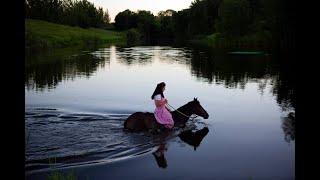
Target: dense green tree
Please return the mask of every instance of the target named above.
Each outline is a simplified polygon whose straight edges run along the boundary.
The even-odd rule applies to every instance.
[[[25,12],[27,17],[31,17],[34,19],[44,20],[52,22],[58,22],[58,19],[61,18],[63,12],[62,11],[62,1],[58,0],[25,0]]]
[[[176,42],[180,43],[184,43],[186,40],[190,39],[190,34],[189,36],[188,32],[190,17],[190,9],[186,9],[179,11],[173,15],[174,27],[174,33],[176,41]]]
[[[155,17],[150,11],[140,10],[139,10],[137,14],[138,30],[142,33],[144,43],[150,43],[154,42],[156,35],[159,32],[157,31],[159,28],[159,24],[156,22]]]
[[[25,0],[25,17],[27,18],[43,20],[51,22],[59,23],[74,26],[78,26],[86,28],[89,27],[101,27],[105,26],[108,22],[106,20],[107,15],[108,17],[108,12],[104,12],[103,8],[97,8],[91,3],[86,0],[79,0],[81,1],[73,0]]]
[[[115,24],[114,24],[116,29],[121,31],[123,30],[127,30],[132,28],[136,28],[136,13],[131,11],[128,9],[119,13],[115,16]]]
[[[106,24],[110,24],[111,19],[109,13],[107,9],[104,13],[103,18],[104,23]]]
[[[159,26],[160,24],[159,31],[159,38],[166,38],[173,39],[174,37],[174,24],[173,15],[176,14],[176,11],[169,9],[168,10],[159,12],[157,17],[156,18],[158,22],[159,20]]]
[[[226,36],[233,37],[240,37],[248,33],[249,27],[252,22],[252,12],[250,8],[249,3],[247,0],[223,0],[219,8],[218,13],[218,18],[216,24],[216,28],[218,32]]]
[[[135,12],[128,9],[117,14],[114,23],[110,23],[110,18],[108,10],[104,11],[101,7],[97,8],[91,3],[86,0],[25,0],[25,14],[26,18],[37,19],[74,26],[87,27],[107,28],[113,26],[116,30],[125,31],[132,29],[130,37],[141,37],[144,43],[151,43],[166,39],[175,40],[175,42],[185,43],[191,40],[199,40],[211,37],[212,42],[222,38],[224,42],[231,40],[246,42],[258,41],[258,44],[267,44],[266,42],[272,42],[275,47],[286,47],[294,44],[295,29],[295,16],[294,3],[288,0],[194,0],[188,8],[177,12],[171,9],[161,11],[155,16],[150,11],[142,10]],[[134,36],[139,32],[140,36]]]
[[[193,2],[192,2],[190,6],[190,13],[189,30],[188,28],[189,33],[193,36],[200,34],[210,34],[214,32],[215,31],[214,27],[215,19],[217,18],[218,12],[218,8],[221,0],[197,0]]]

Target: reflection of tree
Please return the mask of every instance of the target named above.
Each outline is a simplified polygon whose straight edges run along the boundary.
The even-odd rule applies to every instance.
[[[239,85],[243,90],[249,81],[254,81],[258,83],[258,89],[262,94],[269,83],[271,86],[271,92],[276,98],[277,102],[283,111],[291,111],[295,112],[296,102],[296,97],[294,73],[292,66],[294,62],[294,52],[288,51],[275,52],[273,56],[237,56],[223,55],[223,53],[219,53],[215,54],[211,51],[206,51],[203,53],[199,50],[194,50],[192,54],[191,63],[191,70],[193,75],[202,80],[204,80],[209,83],[215,82],[216,83],[223,83],[228,88],[237,88]],[[285,133],[285,141],[294,140],[295,136],[295,118],[294,113],[289,113],[288,117],[284,118],[283,121],[282,127]]]
[[[191,72],[198,78],[202,80],[206,81],[210,83],[223,83],[228,88],[235,88],[239,87],[244,89],[246,84],[249,80],[260,79],[265,75],[266,63],[266,58],[262,56],[240,56],[228,55],[224,53],[219,53],[215,54],[211,51],[205,51],[205,53],[200,50],[196,50],[192,52],[191,65]]]
[[[205,50],[199,50],[195,49],[192,54],[191,59],[191,73],[200,80],[210,83],[222,84],[227,88],[238,88],[244,89],[246,85],[249,81],[258,82],[258,90],[263,93],[269,82],[272,86],[271,91],[276,97],[278,103],[284,111],[292,110],[295,106],[295,82],[292,70],[290,64],[290,60],[282,60],[293,56],[287,56],[288,52],[282,53],[287,55],[267,56],[241,56],[229,55],[226,53],[217,52],[216,55],[214,52]],[[276,69],[269,63],[274,60],[273,64],[276,67],[280,67],[280,69]]]
[[[277,102],[282,108],[283,111],[287,111],[294,110],[295,106],[295,91],[294,87],[292,83],[292,80],[288,80],[285,76],[286,76],[285,73],[280,71],[277,76],[276,75],[272,82],[273,83],[272,92],[277,98],[276,97]]]
[[[39,89],[41,90],[45,88],[55,88],[58,84],[60,82],[64,80],[73,79],[78,76],[82,76],[89,77],[97,70],[98,66],[104,66],[105,59],[109,61],[109,58],[99,57],[93,54],[85,53],[74,55],[76,54],[71,55],[67,53],[65,54],[55,54],[54,56],[49,54],[45,54],[33,56],[26,56],[25,71],[25,84],[28,89],[33,88]]]
[[[136,64],[142,65],[146,65],[147,64],[152,63],[152,56],[154,55],[149,53],[153,53],[153,49],[147,48],[141,48],[135,47],[137,48],[117,48],[117,61],[125,65],[129,65],[128,66]]]
[[[295,139],[295,113],[291,112],[286,116],[287,117],[282,118],[282,128],[284,132],[285,136],[284,138],[286,142],[294,141]]]
[[[275,96],[276,94],[277,99],[277,103],[281,106],[284,111],[290,111],[295,109],[296,105],[295,92],[296,94],[295,87],[295,81],[292,70],[285,69],[281,69],[276,73],[277,75],[273,80],[272,85],[273,83],[272,92]]]

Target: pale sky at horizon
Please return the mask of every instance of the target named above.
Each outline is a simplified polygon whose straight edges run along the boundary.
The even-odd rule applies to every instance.
[[[155,15],[160,11],[164,11],[168,9],[172,9],[176,11],[179,11],[183,9],[189,8],[189,7],[194,0],[87,0],[92,3],[93,3],[96,8],[101,7],[102,7],[105,12],[108,9],[109,14],[111,18],[111,22],[114,22],[114,18],[118,13],[128,9],[135,12],[138,10],[145,10],[149,11]]]

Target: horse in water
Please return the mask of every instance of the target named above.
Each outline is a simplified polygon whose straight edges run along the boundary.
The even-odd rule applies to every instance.
[[[135,112],[128,117],[124,123],[124,128],[127,129],[135,131],[149,130],[154,129],[158,129],[161,127],[161,123],[160,125],[155,118],[154,113],[146,112]],[[174,120],[174,126],[180,126],[178,127],[184,126],[190,117],[190,116],[194,114],[203,117],[204,119],[208,119],[209,115],[208,114],[200,104],[201,103],[195,97],[194,100],[189,102],[186,104],[180,107],[176,110],[171,112],[173,120]]]

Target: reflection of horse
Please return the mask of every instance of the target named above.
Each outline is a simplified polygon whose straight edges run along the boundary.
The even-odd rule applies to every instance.
[[[204,128],[195,132],[192,132],[192,130],[183,131],[183,132],[179,134],[180,139],[187,143],[188,144],[194,147],[194,152],[196,149],[200,144],[203,138],[208,134],[209,130],[207,127],[204,127]]]
[[[157,129],[161,127],[161,124],[158,123],[155,118],[153,113],[148,112],[142,113],[144,112],[135,112],[128,117],[124,123],[124,128],[136,131],[153,129]],[[194,98],[194,100],[187,103],[171,113],[174,121],[174,125],[177,126],[184,126],[188,120],[190,116],[194,114],[202,117],[206,119],[209,117],[208,113],[204,110],[197,98]]]
[[[194,149],[195,151],[197,146],[198,147],[205,136],[208,134],[209,130],[207,127],[204,127],[204,128],[195,132],[192,132],[192,130],[187,130],[182,132],[177,136],[179,136],[181,140],[194,147]],[[159,167],[162,168],[166,168],[167,166],[167,161],[164,155],[168,148],[167,144],[164,142],[162,142],[156,151],[152,153],[156,160]]]

